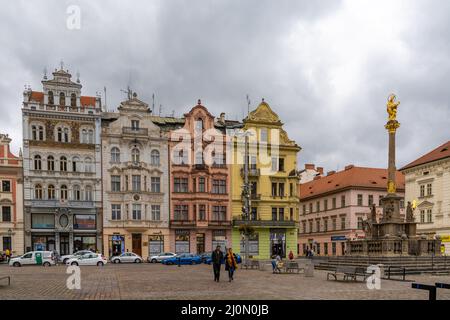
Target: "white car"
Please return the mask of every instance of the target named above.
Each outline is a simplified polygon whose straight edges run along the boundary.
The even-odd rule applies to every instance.
[[[93,253],[92,252],[73,258],[69,259],[66,261],[66,265],[72,265],[76,266],[91,265],[103,266],[107,263],[107,259],[101,254]]]
[[[125,252],[118,256],[115,256],[111,258],[111,262],[114,263],[141,263],[143,262],[143,258],[140,256],[134,253],[130,252]]]
[[[32,251],[24,254],[24,255],[16,257],[10,259],[9,264],[10,266],[19,267],[26,265],[39,265],[48,266],[55,265],[55,259],[54,255],[52,251]]]
[[[59,258],[59,259],[63,264],[67,264],[66,263],[69,259],[74,258],[81,256],[85,254],[92,253],[92,251],[88,250],[81,250],[69,255],[64,255]]]
[[[148,258],[148,262],[153,263],[161,262],[166,259],[175,257],[176,255],[175,253],[169,252],[165,252],[157,255],[149,256]]]

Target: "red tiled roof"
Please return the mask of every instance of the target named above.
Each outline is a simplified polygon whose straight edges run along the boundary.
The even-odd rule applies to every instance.
[[[33,91],[32,90],[30,100],[32,101],[43,102],[43,96],[44,98],[43,92],[39,92]]]
[[[85,96],[81,96],[80,99],[81,106],[85,107],[88,106],[95,106],[96,99],[95,97]]]
[[[387,188],[387,179],[388,173],[387,169],[359,167],[350,166],[345,170],[340,171],[330,175],[321,177],[306,183],[300,184],[299,193],[300,199],[305,199],[311,197],[315,197],[319,195],[331,192],[337,192],[338,190],[350,188]],[[404,190],[405,186],[405,181],[404,176],[401,172],[397,171],[396,176],[397,189]]]
[[[447,142],[428,153],[424,155],[410,163],[401,168],[400,170],[403,170],[417,166],[434,161],[450,157],[450,141],[447,141]]]

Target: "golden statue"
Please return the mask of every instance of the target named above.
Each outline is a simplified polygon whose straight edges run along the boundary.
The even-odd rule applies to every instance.
[[[394,120],[396,120],[397,110],[397,108],[400,103],[399,101],[396,101],[396,98],[395,94],[391,94],[390,96],[389,94],[387,105],[387,111],[389,115],[389,121]]]

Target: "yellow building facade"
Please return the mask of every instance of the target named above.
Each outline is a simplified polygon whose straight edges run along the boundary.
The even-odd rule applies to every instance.
[[[249,143],[249,174],[250,194],[250,211],[248,221],[243,214],[243,199],[244,171],[245,139],[241,137],[235,137],[233,147],[233,163],[231,171],[233,228],[232,239],[234,251],[244,254],[243,229],[248,228],[252,231],[249,243],[249,254],[252,259],[269,259],[276,254],[286,258],[291,250],[296,257],[298,253],[297,242],[299,211],[299,201],[297,189],[299,180],[297,172],[297,154],[301,149],[294,141],[289,139],[278,116],[263,99],[261,104],[243,120],[243,130],[250,132]]]

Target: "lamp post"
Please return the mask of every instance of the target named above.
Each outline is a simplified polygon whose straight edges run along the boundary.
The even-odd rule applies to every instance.
[[[8,232],[8,236],[10,240],[9,246],[11,247],[9,248],[11,253],[12,253],[12,234],[13,232],[11,228],[9,228],[7,232]]]

